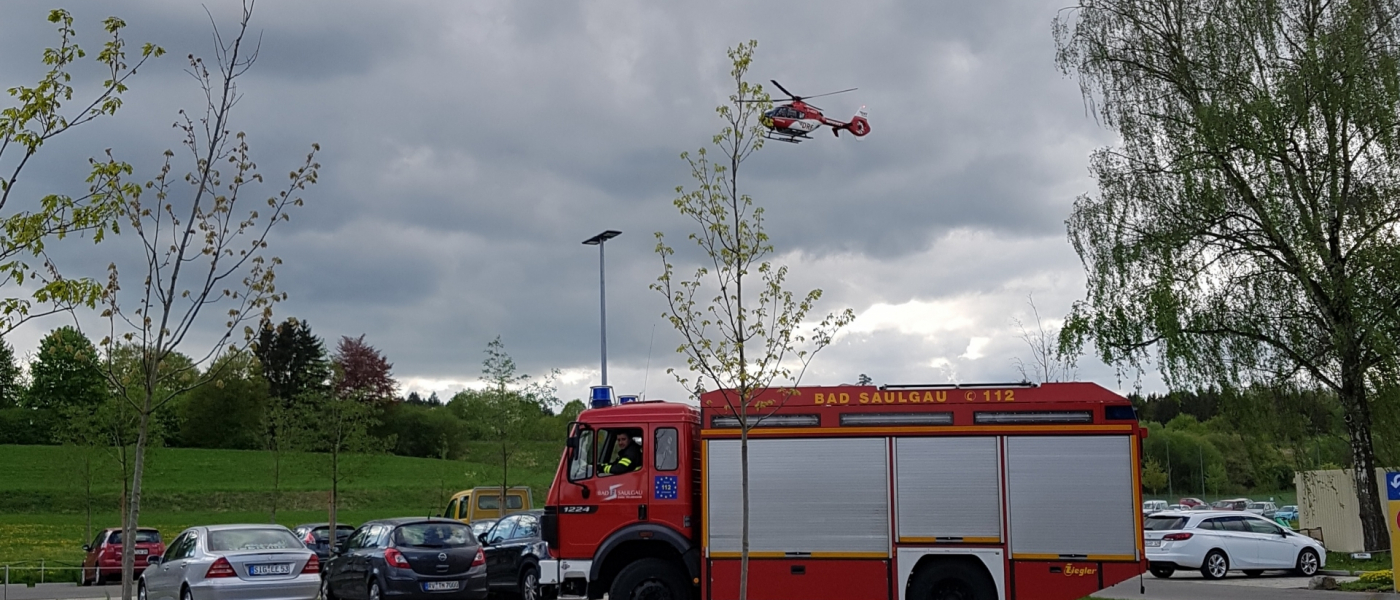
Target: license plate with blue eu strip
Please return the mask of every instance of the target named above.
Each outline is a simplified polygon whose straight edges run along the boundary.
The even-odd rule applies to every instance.
[[[434,581],[432,582],[423,582],[422,587],[425,592],[446,591],[452,591],[460,589],[460,581]]]
[[[248,566],[249,576],[289,575],[292,571],[292,565],[289,563],[281,563],[279,564],[253,564]]]

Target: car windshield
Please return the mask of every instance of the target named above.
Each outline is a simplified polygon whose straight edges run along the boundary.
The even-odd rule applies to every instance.
[[[1145,519],[1144,530],[1151,531],[1178,530],[1183,528],[1187,520],[1185,517],[1154,516]]]
[[[281,529],[242,529],[218,530],[210,532],[208,539],[209,550],[213,552],[227,552],[269,550],[296,549],[304,548],[303,544],[288,531]]]
[[[147,543],[160,543],[161,539],[159,533],[154,530],[136,530],[136,540],[138,544]],[[111,535],[108,541],[109,544],[120,545],[123,539],[123,531],[114,531]]]
[[[480,536],[484,534],[497,522],[491,519],[490,521],[478,521],[471,524],[472,531],[475,535]]]
[[[311,531],[313,538],[316,542],[324,542],[328,541],[328,537],[329,527],[317,527]],[[343,540],[355,531],[353,527],[341,526],[337,528],[337,540]]]
[[[1266,505],[1263,503],[1250,503],[1247,508],[1254,509],[1265,509]]]
[[[1287,505],[1282,508],[1283,511],[1295,511],[1297,510],[1297,506],[1295,505]]]
[[[396,546],[430,547],[435,548],[471,546],[476,544],[476,539],[470,527],[457,523],[415,523],[398,527],[394,533],[394,542]]]

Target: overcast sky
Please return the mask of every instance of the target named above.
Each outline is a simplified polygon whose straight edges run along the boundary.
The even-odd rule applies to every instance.
[[[726,49],[751,38],[760,41],[751,79],[776,79],[800,95],[859,87],[816,103],[843,120],[867,104],[873,133],[862,141],[821,135],[799,145],[771,143],[743,165],[742,185],[767,211],[769,231],[795,291],[823,288],[820,313],[851,307],[858,318],[811,366],[804,384],[850,383],[864,372],[880,383],[1017,381],[1014,358],[1030,359],[1014,318],[1032,324],[1027,299],[1032,294],[1046,324],[1053,327],[1083,293],[1084,272],[1064,233],[1074,197],[1095,190],[1086,168],[1089,152],[1116,139],[1087,113],[1076,82],[1055,69],[1051,23],[1064,0],[932,0],[837,2],[456,1],[264,0],[256,6],[253,29],[261,35],[261,55],[242,85],[232,128],[247,132],[255,159],[274,182],[319,141],[322,179],[305,193],[307,204],[273,234],[270,251],[284,259],[278,286],[291,295],[276,315],[303,318],[328,342],[360,334],[386,354],[403,389],[449,395],[478,378],[485,345],[498,334],[523,371],[537,376],[559,368],[561,398],[582,397],[599,376],[598,251],[580,242],[607,228],[624,232],[607,244],[609,379],[618,391],[678,400],[685,394],[665,370],[684,366],[660,296],[647,288],[660,274],[654,231],[681,246],[691,226],[672,206],[676,185],[691,185],[680,152],[704,146],[721,125],[713,110],[728,94]],[[181,108],[201,108],[200,90],[184,71],[186,54],[211,55],[210,21],[200,4],[184,0],[68,1],[84,45],[97,49],[100,19],[114,13],[129,22],[128,41],[158,43],[170,53],[139,71],[118,116],[73,132],[47,147],[22,184],[27,196],[82,192],[86,159],[110,148],[149,179],[163,150],[180,143],[171,125]],[[38,79],[40,50],[57,39],[45,17],[52,1],[6,0],[0,8],[0,81],[6,88]],[[60,248],[65,274],[97,275],[130,239],[117,238],[97,248],[75,241]],[[1079,377],[1125,391],[1138,384],[1090,357],[1080,360]],[[32,353],[40,336],[64,321],[51,319],[27,326],[9,338],[20,354]],[[239,2],[208,0],[205,4],[221,27],[233,27]],[[80,91],[98,73],[80,71]]]

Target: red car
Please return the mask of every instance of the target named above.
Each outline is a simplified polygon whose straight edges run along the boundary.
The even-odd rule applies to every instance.
[[[100,532],[91,544],[83,547],[87,554],[82,564],[82,585],[102,584],[110,580],[119,581],[121,577],[122,545],[123,531],[119,528],[109,528]],[[137,528],[136,533],[136,543],[133,576],[138,576],[146,569],[148,556],[164,554],[165,547],[157,530],[149,528]]]

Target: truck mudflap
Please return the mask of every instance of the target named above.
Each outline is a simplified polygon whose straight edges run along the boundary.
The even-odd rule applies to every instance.
[[[592,567],[593,560],[581,560],[563,559],[559,560],[549,559],[539,561],[540,574],[539,585],[558,585],[565,580],[574,579],[588,580]]]

